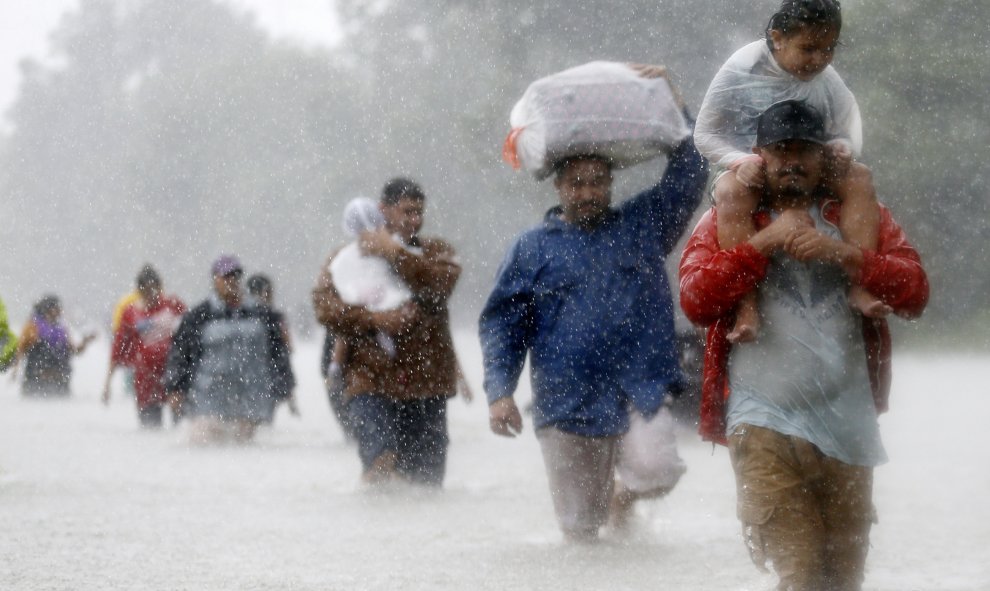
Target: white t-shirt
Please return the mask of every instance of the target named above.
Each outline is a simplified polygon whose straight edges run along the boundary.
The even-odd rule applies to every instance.
[[[881,441],[868,373],[862,330],[862,317],[849,307],[847,296],[849,281],[840,266],[815,261],[804,264],[782,253],[772,257],[767,276],[758,286],[758,307],[762,316],[758,341],[733,346],[729,359],[730,392],[727,415],[729,433],[742,423],[766,428],[811,442],[826,455],[851,465],[876,466],[887,460]],[[819,229],[839,238],[839,229],[823,220],[816,206],[809,210]]]

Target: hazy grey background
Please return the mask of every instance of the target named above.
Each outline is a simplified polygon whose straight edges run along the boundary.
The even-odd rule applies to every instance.
[[[59,293],[75,325],[103,326],[116,299],[129,289],[138,266],[151,261],[163,271],[169,288],[192,303],[207,293],[209,261],[222,251],[239,253],[250,271],[264,271],[275,278],[278,298],[301,332],[312,326],[307,293],[326,254],[342,240],[338,218],[344,202],[357,195],[375,195],[389,177],[401,173],[418,179],[429,194],[427,232],[445,235],[459,248],[466,271],[455,298],[455,320],[473,323],[508,241],[535,221],[554,198],[551,188],[513,171],[500,160],[501,143],[508,129],[508,112],[532,79],[594,59],[665,63],[695,110],[717,68],[735,49],[760,36],[778,1],[728,2],[587,1],[580,3],[349,0],[293,2],[181,0],[68,0],[38,4],[55,29],[39,40],[17,24],[21,8],[4,7],[4,53],[10,55],[10,37],[24,40],[18,85],[8,99],[0,140],[0,230],[5,248],[0,258],[0,292],[16,325],[43,292]],[[988,348],[990,273],[986,151],[990,142],[988,4],[980,1],[845,1],[842,46],[834,63],[858,97],[864,117],[864,161],[873,168],[880,193],[922,252],[933,283],[933,299],[924,320],[897,328],[908,342]],[[623,197],[655,177],[657,163],[622,174],[615,195]],[[0,73],[0,92],[9,87],[10,73]]]

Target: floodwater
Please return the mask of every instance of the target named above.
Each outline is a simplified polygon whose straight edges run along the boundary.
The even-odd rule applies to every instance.
[[[775,578],[758,572],[747,558],[734,514],[734,487],[726,450],[702,443],[688,427],[678,437],[689,470],[671,496],[639,506],[637,530],[625,538],[606,536],[597,546],[564,545],[554,520],[537,443],[528,424],[523,436],[510,441],[489,434],[484,400],[450,403],[451,446],[446,485],[441,493],[407,489],[368,491],[358,486],[359,462],[332,419],[317,371],[318,344],[301,342],[294,356],[301,418],[280,410],[275,423],[248,446],[192,447],[185,428],[140,432],[133,407],[117,383],[110,407],[98,403],[108,348],[104,340],[76,360],[72,398],[60,401],[23,400],[7,374],[0,378],[0,589],[261,589],[336,590],[418,589],[769,590]],[[990,534],[990,430],[985,428],[990,411],[987,356],[940,357],[904,354],[895,358],[892,412],[880,420],[891,462],[877,470],[875,498],[880,520],[873,533],[865,590],[990,590],[987,550]],[[470,333],[458,336],[459,353],[479,397],[481,376],[478,346]],[[516,398],[524,402],[530,394],[524,387]]]

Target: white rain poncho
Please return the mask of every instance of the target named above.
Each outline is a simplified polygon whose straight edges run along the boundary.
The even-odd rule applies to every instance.
[[[803,81],[784,71],[777,63],[763,39],[745,46],[733,54],[717,73],[706,94],[695,127],[694,138],[698,150],[714,164],[726,169],[738,159],[752,154],[756,133],[756,122],[760,114],[770,106],[781,101],[794,99],[806,101],[823,115],[826,123],[826,132],[830,138],[844,142],[856,158],[862,150],[862,127],[859,109],[854,96],[831,65],[810,81]]]
[[[551,174],[554,163],[569,156],[594,154],[609,158],[615,168],[631,166],[657,157],[669,150],[690,134],[690,129],[667,81],[663,78],[644,78],[624,63],[597,61],[569,69],[533,82],[512,110],[510,116],[511,131],[506,141],[502,156],[516,168],[524,168],[541,181]]]

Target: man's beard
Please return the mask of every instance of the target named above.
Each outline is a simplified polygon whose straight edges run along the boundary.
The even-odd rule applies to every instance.
[[[806,197],[812,194],[814,188],[798,182],[807,179],[807,175],[803,168],[799,167],[792,167],[778,172],[777,175],[779,182],[776,188],[780,196],[786,198],[793,199]],[[790,178],[795,177],[793,181]]]

